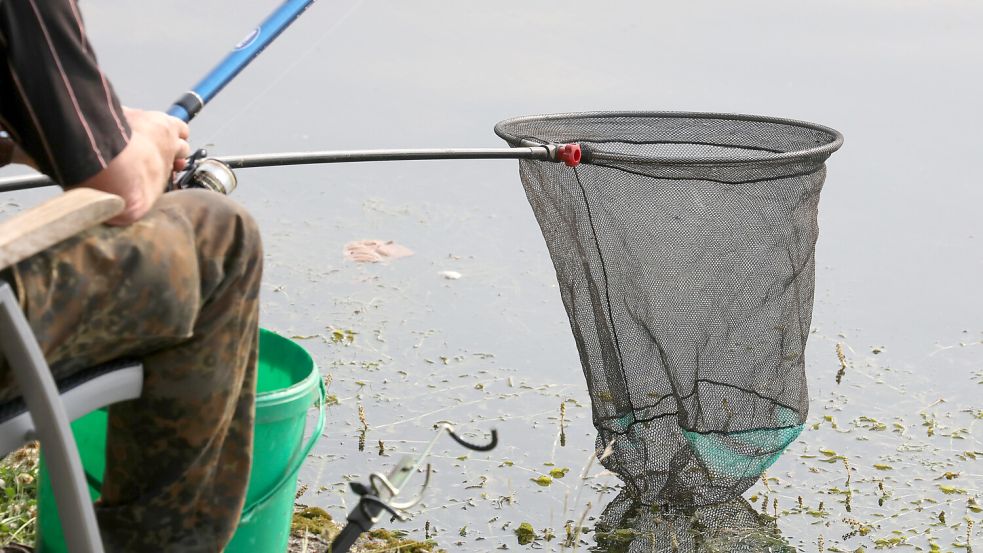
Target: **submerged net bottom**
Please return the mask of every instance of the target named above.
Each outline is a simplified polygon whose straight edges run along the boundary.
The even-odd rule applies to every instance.
[[[803,356],[811,320],[814,289],[814,247],[818,235],[817,208],[825,173],[821,160],[809,170],[789,174],[788,167],[773,176],[763,167],[755,178],[714,179],[647,173],[640,164],[597,163],[571,168],[550,162],[522,161],[519,168],[525,190],[546,239],[590,391],[601,462],[625,481],[627,491],[643,503],[707,505],[731,500],[749,488],[799,434],[808,410]]]
[[[593,535],[597,545],[596,550],[613,553],[793,553],[797,550],[783,537],[772,517],[756,512],[755,508],[742,498],[709,506],[693,506],[680,508],[675,506],[651,507],[640,505],[623,492],[609,503],[597,521]]]

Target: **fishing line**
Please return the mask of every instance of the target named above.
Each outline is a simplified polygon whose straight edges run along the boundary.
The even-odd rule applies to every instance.
[[[318,47],[363,4],[364,0],[357,0],[345,11],[341,17],[327,27],[317,40],[310,46],[265,86],[260,93],[254,96],[235,114],[225,120],[223,124],[209,134],[202,142],[211,144],[213,139],[237,121],[255,105],[273,90],[282,80],[308,57]]]

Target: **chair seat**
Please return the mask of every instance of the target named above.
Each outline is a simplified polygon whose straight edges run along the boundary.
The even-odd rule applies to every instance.
[[[141,394],[143,382],[143,368],[140,362],[130,359],[121,359],[86,369],[56,381],[69,420],[74,420],[92,411],[117,402],[138,398]],[[35,424],[22,397],[18,397],[0,404],[0,457],[34,439]]]

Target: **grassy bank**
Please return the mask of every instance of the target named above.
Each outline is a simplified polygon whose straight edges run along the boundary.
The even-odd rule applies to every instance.
[[[0,460],[0,547],[10,543],[33,544],[36,536],[37,522],[37,489],[38,471],[40,456],[37,442],[28,445]],[[321,509],[297,506],[292,524],[289,553],[322,553],[327,551],[331,540],[343,527]],[[442,551],[433,540],[418,541],[406,538],[402,533],[379,529],[364,535],[352,551],[356,553],[375,553],[385,551],[404,553],[435,553]]]
[[[37,475],[39,460],[39,448],[36,441],[12,453],[0,461],[0,524],[0,546],[13,542],[24,543],[33,543],[35,537],[37,517]]]

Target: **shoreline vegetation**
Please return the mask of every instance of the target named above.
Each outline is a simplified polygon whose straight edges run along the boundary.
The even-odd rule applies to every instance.
[[[37,482],[40,459],[40,450],[38,442],[32,442],[0,459],[0,547],[12,542],[19,543],[32,544],[35,539],[37,516]]]
[[[33,442],[0,459],[0,547],[12,543],[33,544],[36,538],[37,524],[37,494],[40,448],[38,442]],[[320,508],[296,505],[292,523],[288,553],[324,553],[328,551],[331,540],[339,533],[343,525],[336,523],[327,512]],[[409,538],[404,532],[379,528],[363,535],[351,551],[355,553],[376,553],[386,551],[405,553],[438,553],[446,550],[438,548],[436,541],[428,539],[420,541]]]

